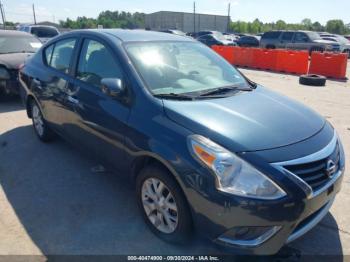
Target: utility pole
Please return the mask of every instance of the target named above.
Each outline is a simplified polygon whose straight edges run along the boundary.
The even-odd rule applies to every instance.
[[[37,24],[36,19],[35,8],[33,3],[32,7],[33,11],[34,22],[35,26]]]
[[[230,2],[228,5],[228,16],[227,20],[228,18],[227,25],[227,31],[225,32],[229,32],[230,20]]]
[[[194,18],[193,16],[194,24],[194,34],[196,31],[196,4],[194,1],[193,6],[193,10]]]
[[[3,28],[6,29],[6,21],[3,9],[3,6],[0,0],[0,8],[3,24]]]

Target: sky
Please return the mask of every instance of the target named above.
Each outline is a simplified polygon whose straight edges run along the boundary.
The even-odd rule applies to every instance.
[[[228,3],[231,3],[231,19],[234,21],[238,20],[245,21],[252,21],[256,18],[263,22],[274,22],[280,19],[290,23],[298,23],[305,18],[310,18],[313,22],[318,20],[321,24],[325,24],[329,19],[341,19],[346,23],[350,23],[350,0],[196,0],[196,9],[197,13],[206,13],[222,15],[227,15],[227,9]],[[170,11],[193,12],[193,1],[185,0],[88,0],[82,0],[78,1],[72,0],[1,0],[4,8],[6,20],[9,21],[26,23],[33,22],[32,5],[34,3],[37,17],[37,21],[46,21],[57,22],[60,20],[64,20],[68,17],[74,19],[78,16],[84,16],[96,18],[100,12],[105,10],[152,13],[158,11]]]

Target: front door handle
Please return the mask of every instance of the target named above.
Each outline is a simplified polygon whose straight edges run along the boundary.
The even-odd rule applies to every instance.
[[[68,96],[68,98],[67,98],[69,102],[73,103],[74,104],[79,104],[79,100],[72,96]]]

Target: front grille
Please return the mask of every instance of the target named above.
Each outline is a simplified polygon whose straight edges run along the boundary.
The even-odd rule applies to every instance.
[[[339,166],[340,156],[339,147],[338,142],[333,152],[327,157],[323,159],[316,161],[302,164],[292,165],[287,165],[283,167],[303,180],[315,191],[319,189],[331,179],[333,175],[339,171]],[[335,166],[332,175],[327,170],[329,167],[329,163],[331,159]]]

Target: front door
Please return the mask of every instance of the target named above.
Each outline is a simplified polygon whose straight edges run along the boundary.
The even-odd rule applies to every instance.
[[[70,137],[81,146],[89,153],[103,161],[112,164],[116,167],[121,169],[125,168],[124,136],[130,111],[128,104],[104,93],[101,88],[101,80],[104,78],[117,78],[125,81],[124,75],[114,54],[108,46],[100,41],[86,38],[83,42],[80,53],[75,74],[76,78],[74,84],[68,86],[66,105],[74,114],[75,118],[71,119]]]

